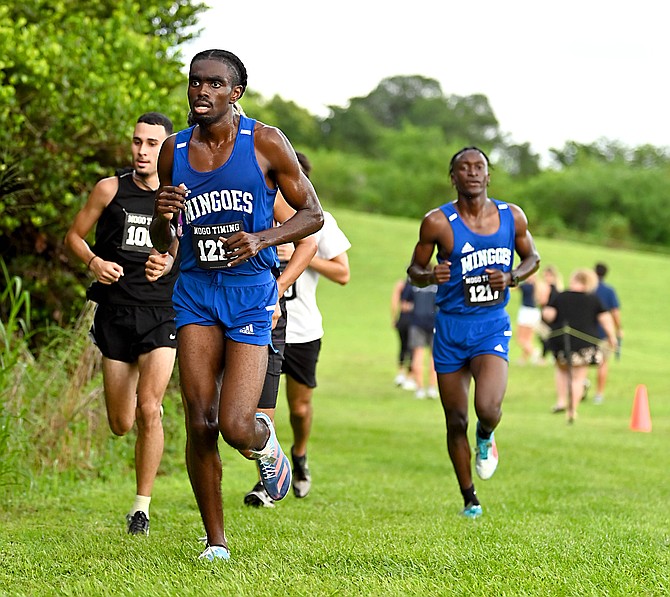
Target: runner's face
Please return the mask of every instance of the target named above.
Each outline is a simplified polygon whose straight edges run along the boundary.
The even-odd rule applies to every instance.
[[[188,100],[194,122],[205,124],[216,122],[231,109],[232,104],[240,97],[242,88],[238,85],[234,85],[235,73],[228,65],[217,60],[200,60],[192,64],[189,76]]]
[[[167,136],[165,129],[162,125],[155,125],[144,123],[136,123],[132,141],[132,151],[134,168],[138,174],[146,177],[155,175],[157,171],[157,161],[160,148],[164,140]]]
[[[479,151],[473,150],[468,150],[458,157],[453,167],[452,182],[459,193],[468,196],[473,196],[485,193],[489,182],[488,166],[485,158]]]

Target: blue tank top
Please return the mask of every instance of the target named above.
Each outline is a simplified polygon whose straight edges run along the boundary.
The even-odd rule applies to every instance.
[[[447,260],[451,262],[451,280],[438,286],[436,303],[441,311],[445,313],[463,315],[477,315],[481,318],[486,319],[500,316],[509,300],[509,288],[502,291],[493,291],[488,283],[488,275],[484,270],[495,268],[507,272],[512,270],[515,248],[515,226],[513,216],[506,203],[491,199],[498,208],[500,223],[498,230],[490,235],[479,235],[471,231],[462,221],[453,203],[446,204],[440,207],[450,223],[453,231],[453,249]],[[445,261],[438,255],[438,262]]]
[[[233,276],[252,276],[268,272],[273,267],[278,266],[276,247],[268,247],[246,262],[229,268],[225,265],[230,259],[218,238],[222,236],[227,237],[237,231],[256,232],[272,228],[274,203],[277,191],[268,187],[255,155],[253,130],[256,121],[241,115],[233,151],[226,163],[212,171],[200,173],[191,167],[188,157],[189,143],[193,133],[193,127],[178,132],[175,139],[172,176],[172,183],[176,186],[182,183],[187,187],[185,210],[180,214],[178,225],[181,259],[181,272],[207,276],[222,274]]]

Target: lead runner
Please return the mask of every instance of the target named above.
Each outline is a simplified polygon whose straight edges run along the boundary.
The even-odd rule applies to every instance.
[[[176,252],[178,244],[181,257],[180,273],[173,294],[178,334],[179,369],[187,428],[186,465],[209,543],[199,558],[211,560],[231,557],[224,531],[221,486],[222,469],[217,447],[219,432],[227,443],[257,462],[264,486],[274,500],[282,499],[291,485],[290,464],[278,441],[270,417],[256,411],[266,372],[271,334],[272,316],[278,296],[277,285],[271,269],[278,265],[275,245],[302,238],[322,228],[323,215],[318,198],[308,178],[301,172],[294,148],[279,130],[241,115],[234,107],[247,87],[247,71],[239,58],[230,52],[216,49],[197,53],[191,61],[187,95],[194,125],[168,138],[160,152],[158,170],[161,186],[157,195],[151,233],[156,250]],[[278,188],[296,213],[280,226],[273,227],[273,208]],[[235,223],[241,230],[226,237],[213,228]]]
[[[446,421],[448,450],[464,501],[463,516],[477,519],[483,512],[472,479],[470,445],[468,439],[468,397],[471,378],[475,384],[474,407],[478,419],[476,431],[476,470],[481,479],[491,478],[499,462],[494,432],[502,416],[502,403],[507,384],[509,343],[512,334],[510,320],[505,308],[509,298],[509,290],[538,269],[540,260],[524,212],[516,205],[488,198],[489,160],[485,153],[476,147],[466,147],[451,157],[450,176],[458,198],[429,212],[421,222],[419,237],[407,273],[417,286],[438,285],[436,303],[438,307],[433,352],[440,395]],[[437,247],[437,265],[431,268],[430,261]],[[522,259],[517,267],[513,267],[514,252]]]

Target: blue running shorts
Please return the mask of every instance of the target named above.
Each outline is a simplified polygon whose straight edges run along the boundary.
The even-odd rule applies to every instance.
[[[433,345],[433,355],[436,373],[451,373],[460,369],[476,356],[491,354],[509,361],[509,345],[512,333],[510,319],[506,311],[498,312],[493,317],[485,318],[470,315],[464,316],[450,314],[438,311],[435,323],[435,331]]]
[[[220,325],[224,330],[225,336],[237,342],[255,345],[271,345],[272,317],[278,297],[276,281],[269,269],[267,275],[263,273],[255,276],[233,276],[216,272],[206,275],[181,273],[174,286],[173,297],[177,329],[190,324],[205,326]]]

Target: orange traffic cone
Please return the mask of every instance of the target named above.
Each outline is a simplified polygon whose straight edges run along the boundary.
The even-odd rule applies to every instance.
[[[651,420],[646,385],[637,385],[631,417],[630,424],[630,429],[634,431],[647,432],[652,432],[652,424]]]

